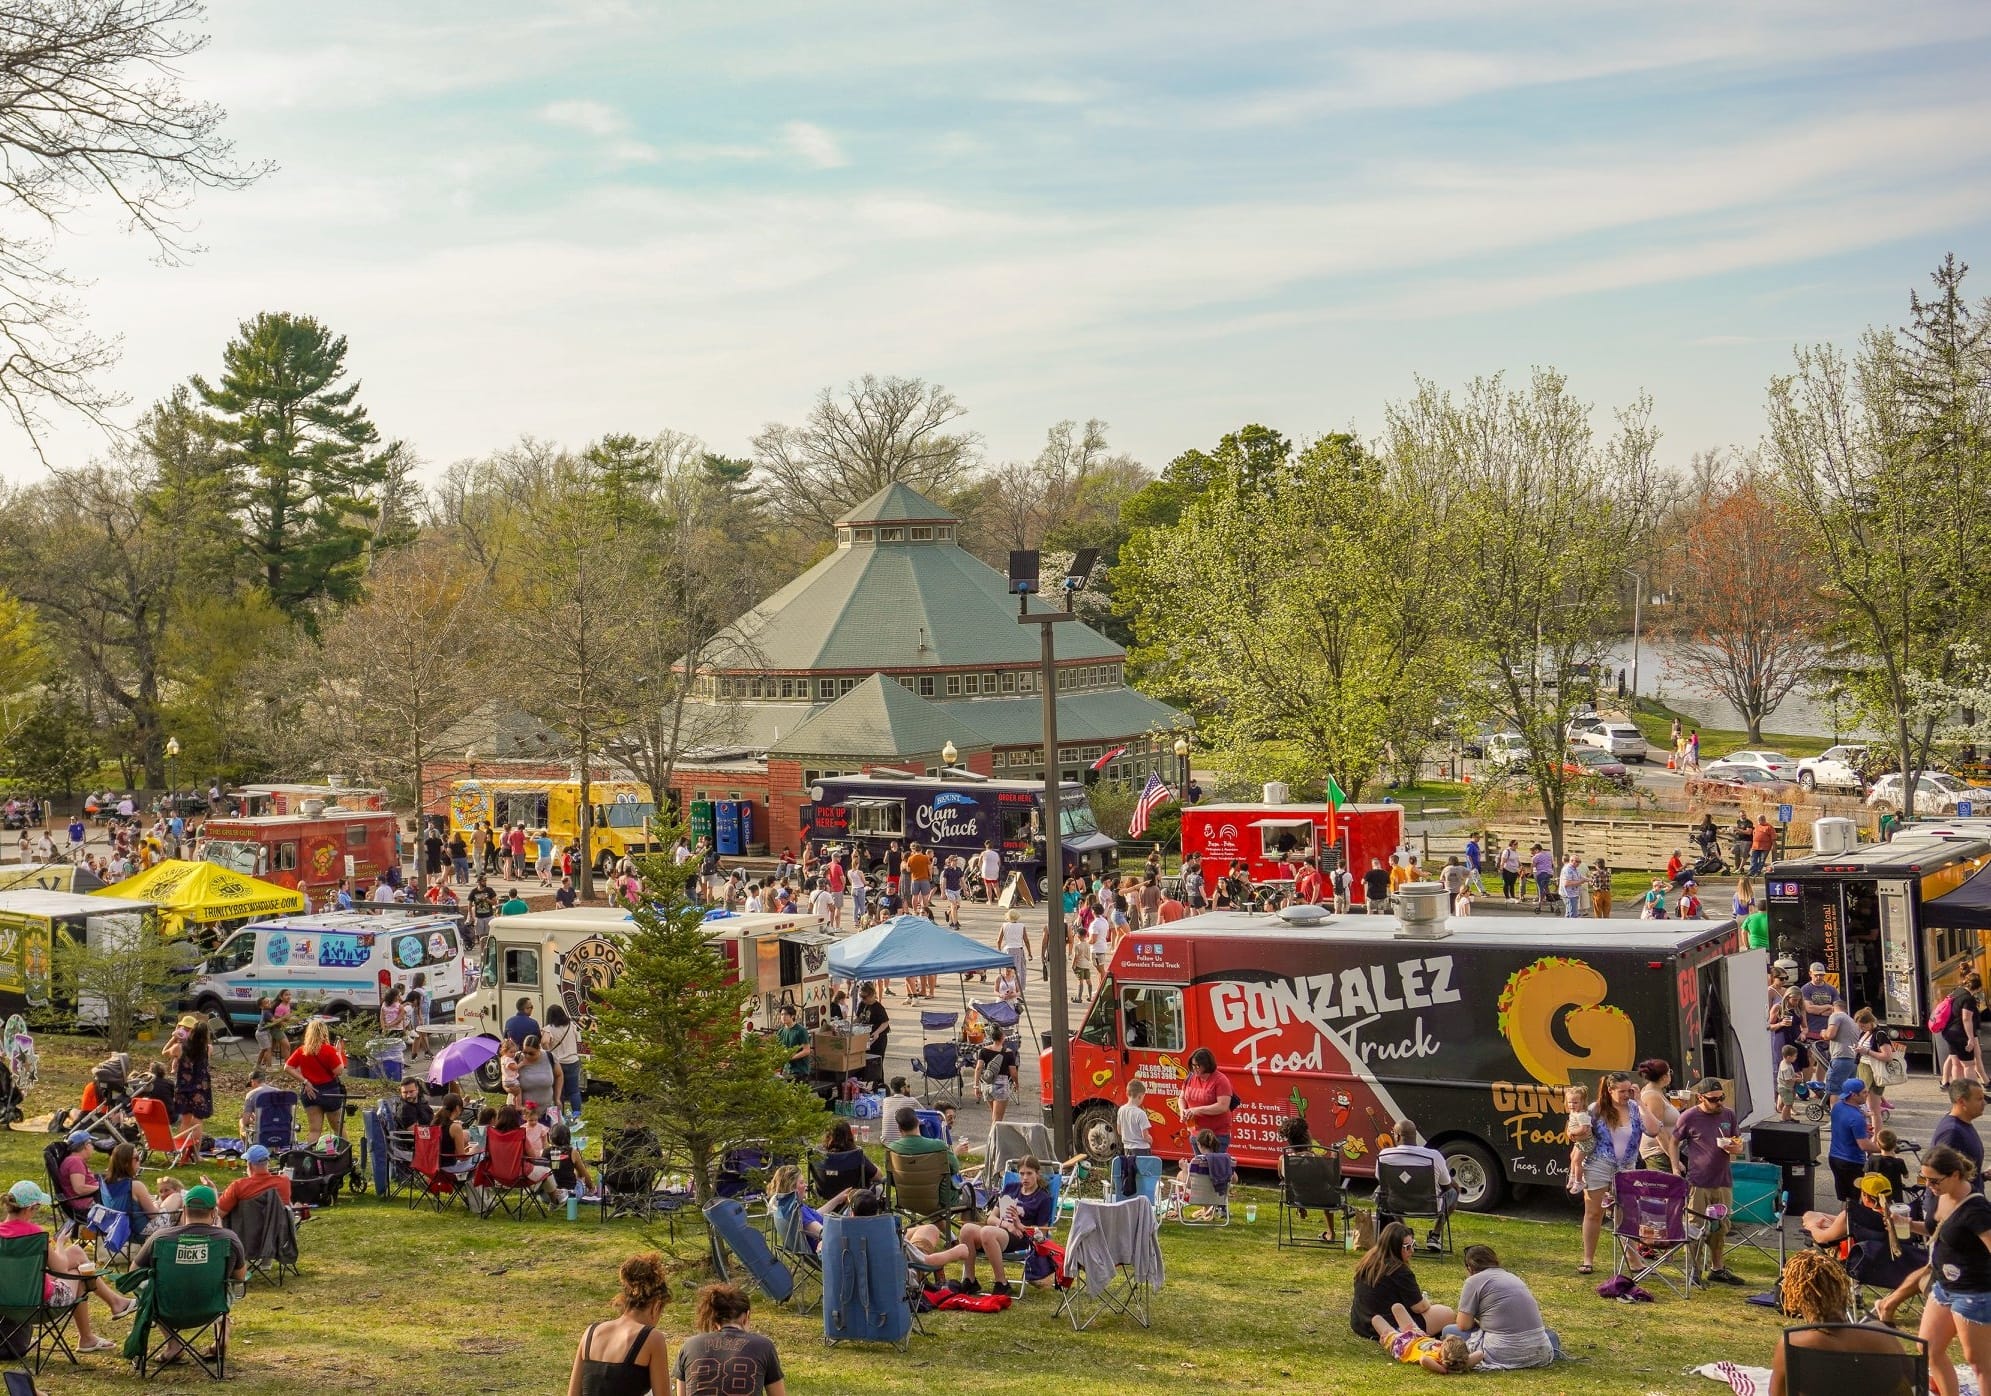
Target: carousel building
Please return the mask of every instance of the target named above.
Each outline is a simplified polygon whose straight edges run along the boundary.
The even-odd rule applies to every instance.
[[[1020,624],[1005,577],[959,546],[957,518],[907,486],[894,483],[838,518],[833,552],[744,615],[707,653],[736,658],[700,671],[690,700],[707,710],[693,715],[689,729],[719,734],[679,765],[672,787],[681,800],[733,800],[753,802],[754,842],[772,852],[796,847],[808,788],[821,776],[893,768],[937,774],[946,764],[983,777],[1041,780],[1044,774],[1040,627]],[[1125,748],[1100,768],[1105,779],[1140,782],[1151,768],[1172,776],[1176,736],[1191,725],[1187,715],[1125,685],[1125,651],[1081,621],[1050,626],[1054,638],[1060,771],[1074,781],[1110,752]]]

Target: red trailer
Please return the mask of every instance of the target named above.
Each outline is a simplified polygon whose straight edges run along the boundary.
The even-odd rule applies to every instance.
[[[335,887],[340,878],[352,879],[356,888],[399,862],[397,818],[392,812],[333,809],[314,815],[295,814],[206,820],[206,861],[320,898]]]
[[[1351,890],[1353,905],[1363,904],[1361,877],[1373,857],[1387,865],[1403,839],[1403,809],[1395,803],[1334,805],[1260,801],[1256,803],[1197,804],[1183,807],[1181,823],[1182,852],[1202,854],[1206,894],[1212,895],[1233,859],[1243,859],[1254,884],[1289,876],[1290,858],[1296,851],[1303,860],[1330,853],[1320,866],[1327,872],[1339,862],[1349,867],[1354,885]]]

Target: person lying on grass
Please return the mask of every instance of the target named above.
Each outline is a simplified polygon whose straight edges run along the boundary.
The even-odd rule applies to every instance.
[[[1439,1338],[1427,1335],[1416,1317],[1400,1303],[1392,1307],[1395,1327],[1380,1314],[1371,1317],[1379,1344],[1399,1362],[1421,1366],[1424,1370],[1441,1375],[1463,1374],[1472,1370],[1481,1360],[1481,1355],[1470,1350],[1464,1336],[1455,1335]]]

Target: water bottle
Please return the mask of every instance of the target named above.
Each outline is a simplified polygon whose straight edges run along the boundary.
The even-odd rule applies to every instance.
[[[566,1200],[565,1206],[566,1212],[566,1218],[569,1222],[578,1221],[579,1205],[578,1197],[570,1193]]]

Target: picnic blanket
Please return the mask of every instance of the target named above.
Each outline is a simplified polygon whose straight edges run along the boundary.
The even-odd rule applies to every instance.
[[[1691,1370],[1696,1373],[1713,1380],[1727,1383],[1736,1396],[1769,1396],[1772,1371],[1766,1367],[1747,1366],[1727,1361],[1721,1361],[1702,1365]],[[1959,1365],[1956,1370],[1960,1388],[1959,1396],[1979,1396],[1974,1373],[1967,1365]]]

